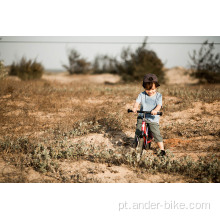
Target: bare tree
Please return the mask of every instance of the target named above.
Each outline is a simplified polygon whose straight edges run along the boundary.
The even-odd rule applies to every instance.
[[[69,54],[68,57],[69,62],[69,66],[67,65],[63,65],[63,66],[70,74],[74,74],[87,73],[91,71],[91,66],[90,62],[87,62],[85,58],[81,58],[81,55],[74,49],[72,49]]]
[[[191,58],[192,63],[190,63],[190,67],[193,71],[189,74],[193,77],[198,79],[202,83],[208,82],[209,83],[219,83],[220,81],[220,53],[214,54],[213,49],[214,51],[214,43],[208,43],[208,41],[205,41],[202,45],[198,52],[194,50],[192,55],[190,54],[189,53],[190,60]]]

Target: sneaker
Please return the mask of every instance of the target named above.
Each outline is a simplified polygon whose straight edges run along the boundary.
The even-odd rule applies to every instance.
[[[166,154],[165,150],[161,150],[159,156],[165,156]]]

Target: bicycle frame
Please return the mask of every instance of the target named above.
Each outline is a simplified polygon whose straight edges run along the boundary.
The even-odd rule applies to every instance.
[[[149,141],[148,139],[149,135],[149,126],[148,128],[147,124],[145,120],[145,113],[142,121],[142,136],[144,140],[144,146],[147,146],[148,143],[152,142],[153,138],[152,137]]]
[[[145,114],[151,114],[151,112],[149,111],[137,111],[137,113],[144,113],[143,119],[142,122],[142,136],[144,140],[144,147],[146,147],[148,143],[152,142],[153,138],[152,134],[150,132],[149,134],[149,129],[147,124],[146,126],[147,122],[146,124]],[[162,116],[162,112],[157,112],[157,116],[158,115]],[[127,109],[128,113],[133,112],[132,110],[128,109],[128,111]],[[149,137],[150,135],[150,139],[149,141]],[[138,140],[137,141],[138,143]]]
[[[137,159],[138,163],[140,161],[143,150],[144,149],[150,149],[151,142],[153,139],[152,133],[150,132],[149,131],[149,126],[146,120],[146,115],[144,114],[151,114],[151,111],[135,111],[138,113],[144,113],[143,118],[141,116],[142,120],[142,123],[141,134],[138,138],[138,136],[136,136],[137,140],[137,145],[135,146],[137,151]],[[162,112],[157,112],[157,116],[158,115],[162,116]],[[133,112],[132,110],[128,109],[128,113]],[[149,143],[149,147],[148,145]]]

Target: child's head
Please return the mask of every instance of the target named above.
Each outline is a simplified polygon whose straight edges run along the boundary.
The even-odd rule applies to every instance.
[[[146,74],[144,77],[143,82],[143,86],[146,91],[147,94],[150,95],[150,96],[155,94],[156,90],[156,88],[160,86],[160,84],[158,82],[157,76],[154,74]]]

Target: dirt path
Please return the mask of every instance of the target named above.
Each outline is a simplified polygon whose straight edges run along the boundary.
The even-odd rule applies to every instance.
[[[184,69],[186,68],[180,67],[176,67],[172,68],[165,70],[165,76],[167,79],[167,84],[193,84],[198,83],[198,80],[191,77],[187,74],[185,73],[189,70]]]
[[[54,74],[47,74],[43,75],[42,79],[48,80],[52,82],[59,82],[64,84],[68,84],[74,82],[74,83],[77,82],[81,84],[88,83],[102,84],[105,83],[113,84],[119,82],[121,78],[119,77],[121,76],[105,73],[107,74],[103,74],[85,75],[69,75],[68,73],[64,72],[60,73]]]

